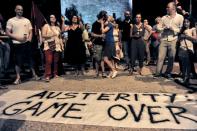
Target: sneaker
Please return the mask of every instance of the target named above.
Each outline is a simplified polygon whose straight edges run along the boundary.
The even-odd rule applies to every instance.
[[[113,72],[110,72],[107,76],[107,78],[111,78],[113,74]]]
[[[59,78],[61,76],[55,75],[54,78]]]
[[[43,80],[48,83],[49,81],[50,83],[50,78],[48,77],[47,77]]]
[[[164,77],[168,79],[172,79],[173,77],[172,78],[171,74],[164,74]]]
[[[111,79],[112,77],[112,79],[116,77],[118,73],[118,71],[114,71],[112,74]]]
[[[153,75],[154,78],[158,78],[162,77],[162,75],[158,73],[157,73]]]
[[[129,70],[129,66],[128,66],[124,68],[124,72],[125,71]]]
[[[139,75],[143,76],[142,72],[142,68],[141,67],[138,71]]]
[[[150,65],[150,61],[146,61],[145,65],[148,66]]]
[[[94,77],[94,78],[98,78],[99,77],[99,73],[96,73]]]
[[[107,78],[107,74],[104,72],[102,72],[102,78]]]
[[[21,79],[19,79],[21,78],[17,79],[12,83],[15,85],[21,84]]]
[[[129,76],[132,76],[133,74],[133,69],[131,69],[133,68],[129,69]]]
[[[37,81],[41,79],[40,77],[36,76],[35,75],[32,79],[32,80]]]

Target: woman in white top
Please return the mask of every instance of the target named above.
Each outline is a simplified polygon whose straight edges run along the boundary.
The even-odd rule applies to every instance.
[[[183,84],[188,85],[189,83],[190,75],[191,71],[194,75],[195,73],[196,75],[195,70],[193,58],[194,56],[193,41],[196,40],[196,29],[193,27],[192,26],[190,18],[185,18],[184,23],[184,25],[180,35],[180,44],[178,56],[179,56],[181,69],[183,80]]]
[[[60,54],[64,49],[63,43],[61,37],[61,30],[57,23],[57,21],[55,15],[50,15],[50,22],[49,24],[45,24],[43,28],[42,29],[42,34],[44,46],[45,62],[45,81],[48,83],[52,74],[56,79],[58,76],[58,63]],[[51,67],[53,63],[53,75],[51,72]],[[54,44],[49,45],[51,44],[49,43],[53,43],[54,40]]]

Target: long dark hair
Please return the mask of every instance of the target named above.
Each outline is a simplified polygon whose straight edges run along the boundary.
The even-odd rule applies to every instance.
[[[55,26],[60,26],[60,24],[57,20],[56,16],[53,14],[51,14],[49,18],[49,22],[48,22],[50,26],[51,24],[50,17],[53,16],[55,17],[56,21],[55,22]]]
[[[184,23],[186,19],[187,20],[191,23],[190,24],[189,28],[195,27],[194,26],[194,21],[192,17],[190,15],[189,17],[185,17],[184,19]],[[186,29],[186,26],[185,28],[184,24],[183,22],[183,26],[180,32],[180,34],[183,34]]]
[[[70,6],[72,7],[66,8],[65,13],[65,15],[68,20],[67,22],[66,20],[66,23],[71,25],[72,24],[72,20],[73,16],[78,16],[78,12],[77,7],[73,4]]]

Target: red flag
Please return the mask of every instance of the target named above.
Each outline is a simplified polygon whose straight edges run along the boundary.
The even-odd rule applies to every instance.
[[[47,22],[44,16],[35,3],[32,1],[32,5],[31,14],[32,23],[34,30],[35,37],[36,35],[39,39],[39,28],[41,31],[42,26],[46,23],[47,23]]]

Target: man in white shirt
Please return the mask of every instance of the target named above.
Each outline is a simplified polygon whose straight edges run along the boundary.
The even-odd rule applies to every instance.
[[[171,78],[171,73],[173,69],[173,65],[176,52],[176,43],[178,38],[178,34],[180,31],[183,25],[183,21],[184,19],[182,15],[176,13],[176,5],[174,2],[170,2],[167,6],[167,15],[166,15],[162,17],[162,26],[158,27],[160,26],[157,27],[160,32],[161,30],[161,43],[159,49],[159,53],[157,65],[156,72],[155,76],[158,77],[161,75],[162,71],[163,64],[167,53],[168,51],[168,65],[166,70],[165,75],[167,78]]]
[[[35,79],[37,80],[38,78],[33,67],[33,63],[31,53],[32,52],[30,43],[32,39],[32,26],[29,20],[28,19],[23,17],[23,7],[20,5],[16,5],[15,10],[16,16],[12,18],[11,18],[7,21],[6,30],[7,35],[11,38],[14,46],[14,54],[16,75],[16,79],[14,83],[15,84],[20,84],[21,80],[20,75],[21,66],[23,65],[25,61],[28,62],[29,65],[32,71],[34,78]]]

